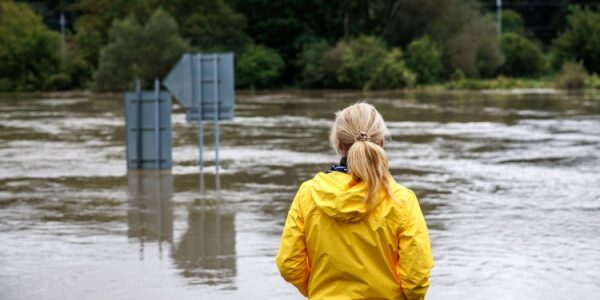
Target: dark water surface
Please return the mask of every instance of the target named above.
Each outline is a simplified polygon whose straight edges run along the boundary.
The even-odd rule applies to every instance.
[[[298,185],[337,160],[326,141],[334,111],[360,99],[368,99],[380,109],[390,128],[392,140],[386,144],[392,173],[396,180],[417,192],[429,226],[436,263],[428,299],[594,299],[600,292],[600,96],[596,94],[386,93],[366,95],[334,92],[283,92],[274,94],[239,95],[235,121],[222,123],[222,150],[221,201],[215,199],[211,125],[207,126],[207,195],[200,197],[195,128],[176,107],[173,117],[173,172],[126,172],[122,97],[94,96],[73,96],[0,95],[0,300],[25,299],[300,299],[298,292],[280,278],[273,262],[287,209]]]

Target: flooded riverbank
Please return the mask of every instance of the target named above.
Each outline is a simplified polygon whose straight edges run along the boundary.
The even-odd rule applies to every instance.
[[[326,141],[334,111],[360,99],[369,99],[384,115],[393,139],[386,146],[394,179],[416,191],[429,226],[436,265],[428,299],[590,299],[600,292],[600,217],[600,95],[589,94],[402,93],[364,95],[338,92],[284,92],[239,96],[234,121],[222,123],[222,165],[220,201],[215,200],[211,126],[207,124],[207,173],[204,178],[208,195],[200,196],[195,125],[186,122],[182,109],[175,109],[173,117],[173,170],[169,172],[127,172],[125,163],[123,105],[121,97],[85,95],[62,97],[2,94],[0,103],[0,299],[300,299],[299,294],[279,277],[273,261],[287,209],[299,184],[338,160]]]

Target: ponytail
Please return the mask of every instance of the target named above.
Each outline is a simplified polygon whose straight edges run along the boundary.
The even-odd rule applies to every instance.
[[[387,156],[382,147],[372,142],[366,141],[357,141],[352,145],[348,151],[347,161],[349,172],[356,181],[362,181],[368,186],[368,192],[365,201],[369,211],[377,205],[380,199],[379,195],[382,189],[391,200],[392,196],[389,180],[391,176],[388,169],[388,163]]]
[[[357,182],[364,182],[369,189],[365,201],[369,211],[379,203],[382,190],[391,200],[393,198],[389,181],[391,177],[388,167],[387,155],[382,147],[385,135],[389,134],[382,117],[372,105],[362,102],[350,106],[337,113],[330,137],[330,143],[339,154],[347,157],[347,163],[349,172]]]

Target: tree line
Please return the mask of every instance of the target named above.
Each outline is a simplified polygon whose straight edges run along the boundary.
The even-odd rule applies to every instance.
[[[597,4],[580,1],[574,5],[568,1],[542,1],[543,9],[530,9],[537,1],[504,1],[500,33],[495,8],[488,0],[349,0],[345,1],[289,0],[270,1],[264,0],[114,0],[22,1],[0,0],[0,91],[91,89],[101,91],[121,91],[131,87],[133,80],[139,78],[148,86],[154,78],[162,78],[184,52],[234,52],[236,59],[236,85],[240,88],[278,88],[282,87],[368,89],[391,89],[446,83],[450,86],[473,79],[516,78],[555,78],[560,87],[574,88],[600,85],[600,37],[600,15]],[[59,17],[62,12],[66,17],[66,33],[61,37]],[[540,29],[540,15],[546,18],[545,28]]]

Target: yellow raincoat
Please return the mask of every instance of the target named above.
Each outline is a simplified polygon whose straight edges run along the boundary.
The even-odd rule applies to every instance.
[[[367,187],[364,183],[354,181],[351,175],[341,172],[331,173],[319,173],[312,179],[302,184],[289,210],[276,262],[278,268],[284,279],[296,286],[303,295],[312,299],[423,299],[428,288],[430,272],[433,263],[427,227],[415,195],[412,191],[391,180],[391,186],[395,200],[389,200],[382,191],[381,197],[385,198],[368,214],[365,203]]]

